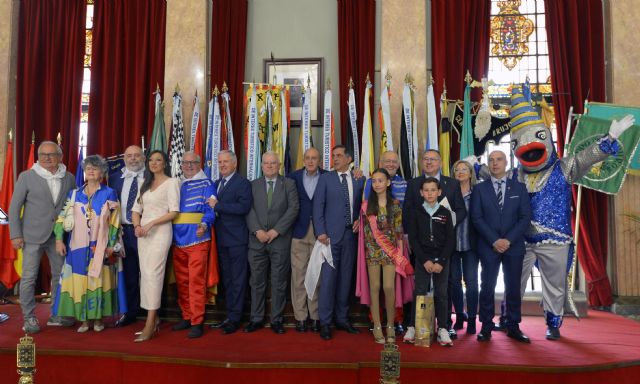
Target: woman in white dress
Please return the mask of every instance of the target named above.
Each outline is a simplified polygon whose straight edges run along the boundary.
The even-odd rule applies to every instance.
[[[172,221],[177,215],[179,211],[179,180],[170,177],[166,169],[168,161],[165,153],[161,151],[153,151],[150,155],[147,164],[144,181],[132,210],[132,221],[138,241],[138,246],[141,276],[140,285],[141,307],[148,311],[144,329],[137,336],[134,342],[141,342],[149,340],[158,328],[159,322],[157,311],[160,307],[167,257],[172,241]]]

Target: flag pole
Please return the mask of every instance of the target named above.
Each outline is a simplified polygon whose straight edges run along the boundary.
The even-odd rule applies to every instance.
[[[567,277],[567,284],[569,288],[567,294],[567,300],[571,310],[576,318],[576,319],[581,320],[573,298],[573,293],[575,290],[575,278],[577,267],[578,253],[579,233],[581,218],[581,206],[583,187],[582,185],[578,185],[576,204],[575,233],[574,234],[574,256],[572,262],[570,271]],[[571,133],[571,128],[574,116],[575,116],[577,121],[575,130],[574,131],[574,135],[578,128],[579,122],[582,115],[574,115],[571,107],[570,111],[570,115],[567,128],[567,133]],[[587,113],[588,109],[588,100],[585,100],[584,105],[584,111],[583,115]],[[567,134],[566,142],[568,149],[569,137]]]

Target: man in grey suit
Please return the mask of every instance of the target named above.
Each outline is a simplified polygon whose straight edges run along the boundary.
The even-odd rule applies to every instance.
[[[9,209],[10,238],[14,249],[23,249],[23,261],[20,288],[20,299],[24,320],[23,330],[27,333],[36,333],[40,330],[38,321],[35,315],[35,285],[39,270],[42,253],[46,252],[51,266],[52,298],[51,302],[55,304],[61,270],[64,262],[64,257],[56,252],[53,228],[57,218],[63,207],[69,192],[75,185],[75,176],[67,171],[65,165],[61,163],[63,150],[54,142],[44,141],[38,148],[38,161],[31,169],[20,173],[15,186]],[[52,316],[48,320],[47,326],[72,326],[73,321]],[[24,215],[20,218],[20,212],[24,205]]]
[[[251,274],[250,278],[251,296],[251,318],[249,324],[245,327],[244,332],[254,332],[264,326],[265,296],[269,266],[271,271],[271,328],[274,333],[279,334],[285,333],[283,325],[283,314],[286,300],[288,277],[290,266],[290,250],[293,224],[297,217],[299,206],[298,194],[294,181],[279,175],[280,164],[278,156],[275,152],[266,152],[262,157],[262,168],[263,176],[251,182],[253,199],[252,207],[247,216],[247,225],[250,233],[248,258]]]

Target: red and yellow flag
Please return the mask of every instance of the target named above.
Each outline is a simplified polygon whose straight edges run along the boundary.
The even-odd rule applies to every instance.
[[[17,255],[12,246],[10,238],[8,217],[9,205],[14,188],[12,142],[10,137],[8,142],[3,174],[2,184],[0,192],[0,282],[7,288],[12,288],[16,282],[21,278],[16,270],[14,264],[17,259]]]

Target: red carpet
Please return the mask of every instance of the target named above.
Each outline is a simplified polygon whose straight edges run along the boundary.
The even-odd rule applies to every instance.
[[[133,332],[143,325],[140,321],[138,326],[79,334],[74,329],[45,327],[34,337],[37,347],[37,366],[36,383],[178,383],[223,382],[244,383],[297,382],[302,380],[306,383],[378,383],[380,345],[374,343],[366,329],[359,335],[350,335],[343,332],[334,332],[334,339],[326,343],[313,333],[299,334],[290,327],[285,335],[275,335],[267,328],[252,334],[239,333],[223,336],[219,331],[207,329],[204,337],[194,340],[186,339],[186,332],[171,332],[171,323],[163,323],[157,338],[142,344],[133,343]],[[437,374],[439,384],[450,382],[485,383],[508,378],[511,382],[524,383],[594,383],[599,382],[638,383],[640,375],[640,323],[607,313],[591,311],[588,317],[579,322],[571,317],[565,320],[561,341],[551,342],[544,339],[543,317],[525,317],[521,329],[533,340],[531,345],[520,344],[497,332],[490,343],[478,343],[474,337],[462,333],[452,349],[435,345],[430,348],[420,348],[400,343],[402,368],[401,379],[402,383],[424,382],[425,375]],[[15,347],[21,336],[22,320],[18,305],[4,305],[0,310],[9,314],[12,319],[0,325],[0,368],[4,382],[16,382],[18,377],[15,373]],[[48,306],[39,305],[37,314],[42,325],[46,322]]]

